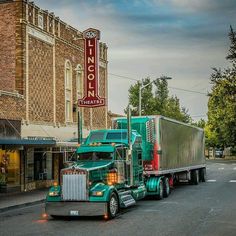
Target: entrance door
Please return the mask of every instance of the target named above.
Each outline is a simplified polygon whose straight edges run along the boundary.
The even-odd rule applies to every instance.
[[[35,149],[34,158],[34,179],[37,180],[42,180],[46,179],[46,175],[43,173],[45,173],[46,165],[46,157],[42,151],[42,150]]]

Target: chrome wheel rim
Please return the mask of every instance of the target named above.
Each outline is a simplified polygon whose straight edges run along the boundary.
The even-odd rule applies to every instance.
[[[116,213],[118,208],[118,203],[116,199],[114,198],[116,197],[112,197],[110,201],[110,212],[113,217]]]

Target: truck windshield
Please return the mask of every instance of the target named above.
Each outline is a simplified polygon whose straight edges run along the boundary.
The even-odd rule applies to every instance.
[[[93,161],[100,160],[112,160],[113,156],[113,153],[109,152],[88,152],[86,153],[82,153],[78,154],[78,160],[89,160]]]

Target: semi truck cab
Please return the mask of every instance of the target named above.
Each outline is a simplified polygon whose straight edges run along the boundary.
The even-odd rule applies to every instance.
[[[135,204],[137,200],[145,197],[146,191],[143,180],[141,136],[136,131],[132,131],[131,140],[131,148],[128,142],[127,135],[127,130],[97,130],[91,132],[84,144],[79,146],[77,150],[77,160],[73,165],[68,168],[62,169],[60,174],[61,186],[56,185],[50,188],[46,201],[46,213],[52,217],[63,216],[81,216],[102,215],[106,218],[111,218],[115,217],[119,210]]]

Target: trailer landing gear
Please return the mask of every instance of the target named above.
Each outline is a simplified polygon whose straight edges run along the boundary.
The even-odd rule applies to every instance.
[[[199,183],[199,170],[197,169],[193,170],[191,172],[191,181],[190,179],[191,183],[191,184],[198,185]]]

